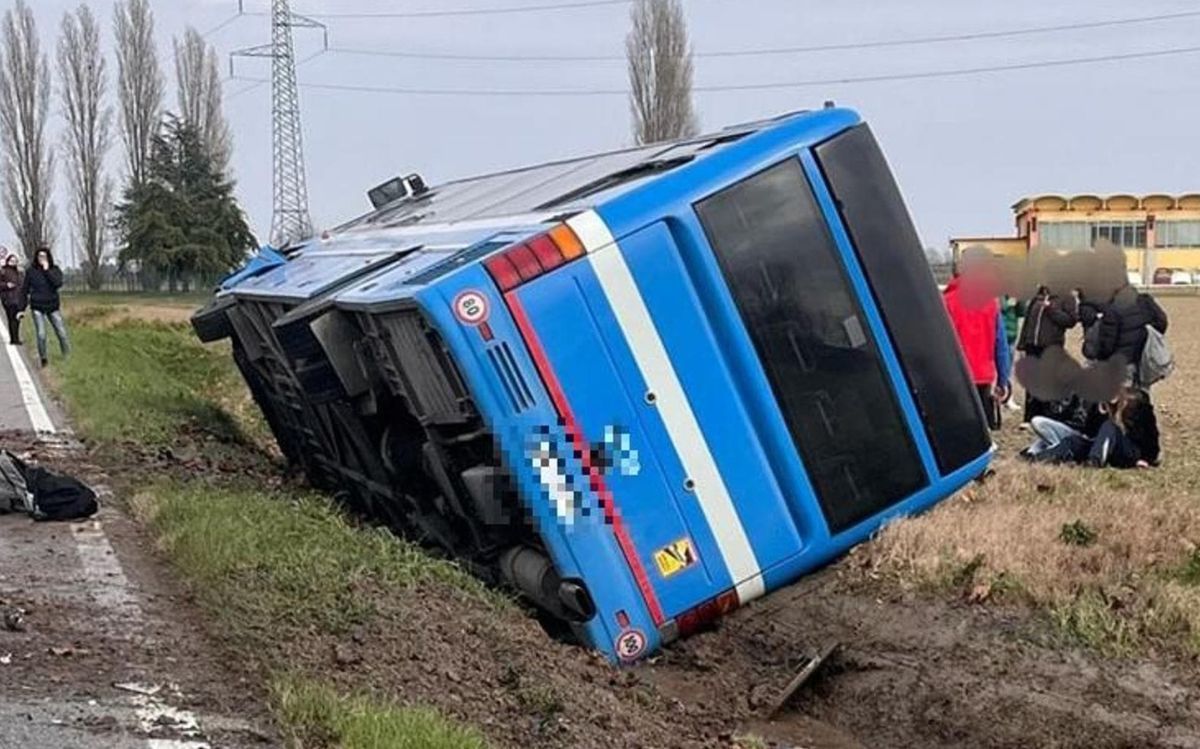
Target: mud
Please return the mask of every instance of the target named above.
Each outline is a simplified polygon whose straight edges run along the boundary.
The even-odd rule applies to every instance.
[[[415,590],[402,601],[379,602],[387,614],[344,640],[296,641],[279,654],[352,690],[369,685],[400,700],[433,705],[483,729],[498,747],[735,747],[737,737],[752,734],[776,746],[845,749],[852,747],[1200,747],[1200,672],[1193,663],[1113,661],[1058,642],[1047,624],[1018,611],[974,605],[940,605],[922,600],[881,597],[883,591],[845,582],[836,567],[732,615],[717,630],[683,641],[643,666],[618,670],[577,648],[549,641],[532,620],[510,613],[497,614],[443,590]],[[766,716],[775,698],[807,658],[832,642],[842,643],[838,652],[773,721]]]
[[[380,593],[376,602],[380,615],[342,638],[323,636],[304,626],[285,627],[252,644],[221,630],[190,605],[186,592],[163,580],[146,536],[119,514],[105,520],[129,577],[152,592],[148,605],[166,633],[136,657],[154,662],[166,659],[188,674],[188,700],[198,712],[244,715],[248,725],[264,725],[262,682],[267,670],[285,663],[289,670],[329,680],[348,691],[366,690],[407,704],[430,705],[482,730],[495,747],[758,747],[745,736],[754,735],[770,746],[845,749],[853,747],[1149,747],[1200,748],[1200,666],[1164,656],[1153,661],[1114,660],[1061,641],[1047,622],[1021,609],[997,605],[951,604],[904,596],[858,573],[853,557],[732,614],[714,630],[678,643],[642,666],[615,670],[595,654],[549,639],[533,618],[518,611],[493,609],[457,590],[435,587],[415,588],[400,599]],[[27,598],[37,621],[30,662],[7,672],[46,689],[86,689],[114,678],[130,655],[103,619],[80,623],[87,611],[46,608],[46,602]],[[166,453],[130,445],[95,456],[117,477],[147,477],[210,472],[257,476],[265,482],[283,482],[277,466],[257,456],[209,450],[201,438],[186,439]],[[767,714],[776,696],[807,658],[835,641],[841,648],[773,720]],[[49,646],[98,641],[118,644],[68,656],[43,656]],[[237,736],[238,741],[276,739],[253,732]]]

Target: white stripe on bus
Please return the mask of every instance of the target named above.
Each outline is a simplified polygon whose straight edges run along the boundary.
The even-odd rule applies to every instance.
[[[737,590],[739,601],[744,603],[763,594],[764,584],[759,564],[710,449],[647,307],[621,251],[606,224],[593,210],[567,220],[587,251],[587,259],[597,277],[630,347],[647,386],[656,394],[656,405],[688,477],[694,484],[694,492]]]

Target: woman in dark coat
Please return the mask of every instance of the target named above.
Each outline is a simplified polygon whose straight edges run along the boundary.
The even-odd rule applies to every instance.
[[[21,345],[20,334],[20,314],[24,309],[25,304],[22,298],[23,276],[19,266],[19,260],[16,254],[9,254],[0,268],[0,300],[4,308],[10,341],[10,345]]]
[[[1027,305],[1024,321],[1017,339],[1017,349],[1027,356],[1037,358],[1048,348],[1055,346],[1062,347],[1065,342],[1066,331],[1075,326],[1079,320],[1078,302],[1073,295],[1066,299],[1053,293],[1045,286],[1041,286]],[[1049,404],[1034,397],[1027,392],[1023,422],[1029,423],[1034,416],[1045,416],[1049,410]]]
[[[1103,308],[1103,313],[1097,323],[1099,327],[1096,339],[1096,360],[1104,361],[1119,355],[1127,366],[1130,378],[1134,383],[1140,383],[1139,367],[1148,336],[1146,328],[1150,326],[1165,336],[1168,326],[1167,314],[1149,294],[1138,292],[1134,287],[1126,285],[1115,293],[1110,303]]]
[[[54,330],[64,357],[69,354],[70,346],[65,321],[62,316],[59,289],[64,281],[62,271],[55,265],[49,248],[43,247],[37,250],[34,260],[26,272],[22,295],[23,300],[27,299],[33,314],[36,339],[40,362],[43,367],[48,363],[46,325],[47,319]]]

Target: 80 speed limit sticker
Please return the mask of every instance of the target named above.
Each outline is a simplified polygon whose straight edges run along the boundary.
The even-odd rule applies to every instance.
[[[636,659],[646,650],[646,637],[639,629],[630,629],[622,632],[616,639],[614,646],[618,657],[623,661],[631,661]]]
[[[489,312],[488,300],[481,292],[469,289],[463,291],[456,296],[452,304],[456,316],[463,324],[475,326],[480,325],[488,320]]]

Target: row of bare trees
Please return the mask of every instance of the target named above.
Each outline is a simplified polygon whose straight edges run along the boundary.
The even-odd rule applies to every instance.
[[[41,48],[35,16],[27,0],[18,0],[0,22],[0,198],[21,250],[31,258],[38,247],[52,245],[58,234],[53,202],[56,154],[61,154],[69,197],[70,239],[80,251],[90,285],[99,285],[101,265],[109,245],[107,234],[114,198],[114,186],[106,165],[114,134],[113,106],[109,103],[109,73],[98,20],[85,2],[63,15],[56,54],[57,98],[62,120],[61,151],[55,151],[47,136],[54,87],[48,56]],[[148,0],[119,0],[113,18],[116,65],[117,126],[125,151],[125,190],[145,183],[153,141],[163,120],[164,83],[155,40],[154,17]],[[174,45],[180,119],[199,133],[214,162],[224,171],[230,159],[232,142],[222,109],[221,81],[216,51],[191,27]]]

